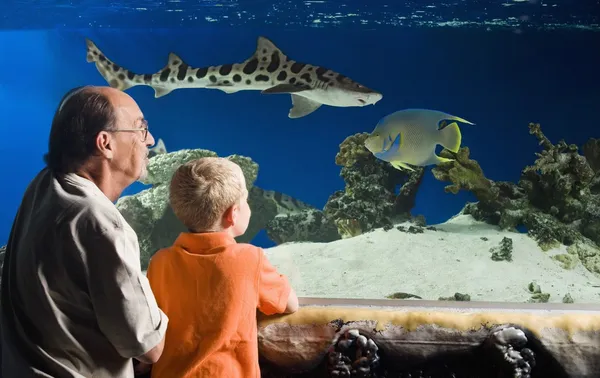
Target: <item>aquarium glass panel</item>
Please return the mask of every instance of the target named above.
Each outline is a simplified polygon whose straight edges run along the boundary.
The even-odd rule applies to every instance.
[[[247,228],[234,239],[261,247],[271,265],[288,279],[299,297],[530,303],[600,303],[600,142],[597,124],[600,99],[600,15],[597,1],[524,0],[443,2],[439,1],[179,1],[159,2],[117,2],[91,1],[68,5],[58,1],[0,4],[0,106],[2,110],[2,205],[0,215],[0,245],[6,245],[25,189],[43,168],[54,114],[67,91],[79,86],[103,86],[126,93],[139,106],[145,121],[130,125],[132,129],[148,127],[147,175],[137,178],[118,195],[115,205],[138,236],[142,271],[156,251],[173,245],[181,233],[192,232],[169,203],[171,177],[182,164],[204,157],[224,157],[236,163],[243,171],[251,215]],[[205,208],[197,208],[200,217],[209,215]]]

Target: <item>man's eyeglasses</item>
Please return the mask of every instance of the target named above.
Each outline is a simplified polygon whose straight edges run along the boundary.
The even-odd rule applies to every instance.
[[[127,128],[123,129],[111,130],[112,132],[129,131],[143,131],[142,142],[145,142],[147,138],[148,134],[148,121],[144,119],[144,120],[140,121],[142,122],[142,127],[140,128]]]

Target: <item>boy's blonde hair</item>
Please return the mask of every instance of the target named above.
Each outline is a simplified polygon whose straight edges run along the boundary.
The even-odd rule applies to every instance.
[[[245,180],[240,167],[235,163],[225,158],[215,157],[205,157],[190,161],[182,165],[175,171],[170,184],[170,204],[176,216],[189,230],[197,232],[210,231],[217,231],[220,227],[220,221],[225,211],[241,199],[246,189]]]

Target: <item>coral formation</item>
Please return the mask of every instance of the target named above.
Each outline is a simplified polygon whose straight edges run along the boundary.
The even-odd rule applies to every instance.
[[[336,164],[342,166],[340,175],[345,183],[345,189],[338,191],[331,195],[324,209],[326,217],[332,220],[342,237],[349,237],[358,235],[380,227],[391,227],[400,220],[411,219],[410,211],[414,207],[416,194],[424,173],[424,169],[420,167],[409,173],[397,170],[388,163],[376,159],[363,145],[368,133],[360,133],[347,137],[340,145],[340,150],[335,159]]]
[[[277,242],[303,241],[322,242],[357,236],[377,228],[391,229],[397,222],[409,220],[420,226],[425,226],[424,216],[412,217],[411,210],[415,204],[416,193],[423,177],[424,169],[420,167],[409,173],[397,170],[387,163],[375,158],[363,145],[369,133],[360,133],[347,137],[340,145],[340,149],[335,159],[336,164],[342,167],[340,174],[345,183],[345,188],[332,194],[322,210],[312,209],[304,210],[291,215],[278,216],[267,224],[267,232],[271,239]],[[418,232],[422,229],[411,227],[407,232]]]
[[[588,270],[600,274],[600,206],[599,141],[593,139],[586,143],[584,150],[585,156],[579,155],[577,145],[568,145],[562,140],[554,144],[543,134],[539,124],[531,123],[529,129],[543,147],[533,165],[523,168],[519,183],[493,181],[485,177],[484,172],[476,161],[469,158],[469,149],[463,146],[456,155],[445,149],[439,155],[456,160],[440,164],[432,169],[435,179],[451,182],[444,191],[456,194],[460,190],[472,191],[478,199],[478,203],[468,203],[462,212],[471,215],[477,219],[499,226],[503,229],[516,229],[521,226],[525,226],[530,236],[534,238],[543,249],[547,250],[562,244],[576,248],[578,256]]]

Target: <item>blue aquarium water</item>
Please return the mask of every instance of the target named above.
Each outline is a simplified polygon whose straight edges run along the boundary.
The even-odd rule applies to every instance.
[[[152,252],[171,243],[182,229],[167,203],[168,178],[178,163],[203,155],[230,156],[243,167],[249,182],[253,224],[240,240],[264,247],[272,263],[290,278],[300,296],[370,298],[434,299],[518,302],[600,302],[600,147],[596,125],[600,100],[600,1],[543,0],[465,1],[349,1],[226,1],[44,2],[5,1],[0,4],[0,104],[2,111],[2,210],[0,214],[0,245],[5,245],[20,199],[31,178],[42,168],[52,116],[62,95],[72,87],[83,85],[112,85],[129,93],[142,109],[155,139],[163,141],[150,161],[150,179],[130,186],[116,204],[140,237],[144,269]],[[414,153],[390,152],[387,160],[366,148],[365,140],[384,117],[405,109],[423,109],[402,134],[396,124],[385,129],[393,149]],[[460,150],[442,152],[441,135],[455,128],[461,133]],[[428,149],[451,160],[423,166],[409,156],[426,156]],[[433,110],[461,118],[464,122],[430,117]],[[390,147],[384,136],[372,145]]]

